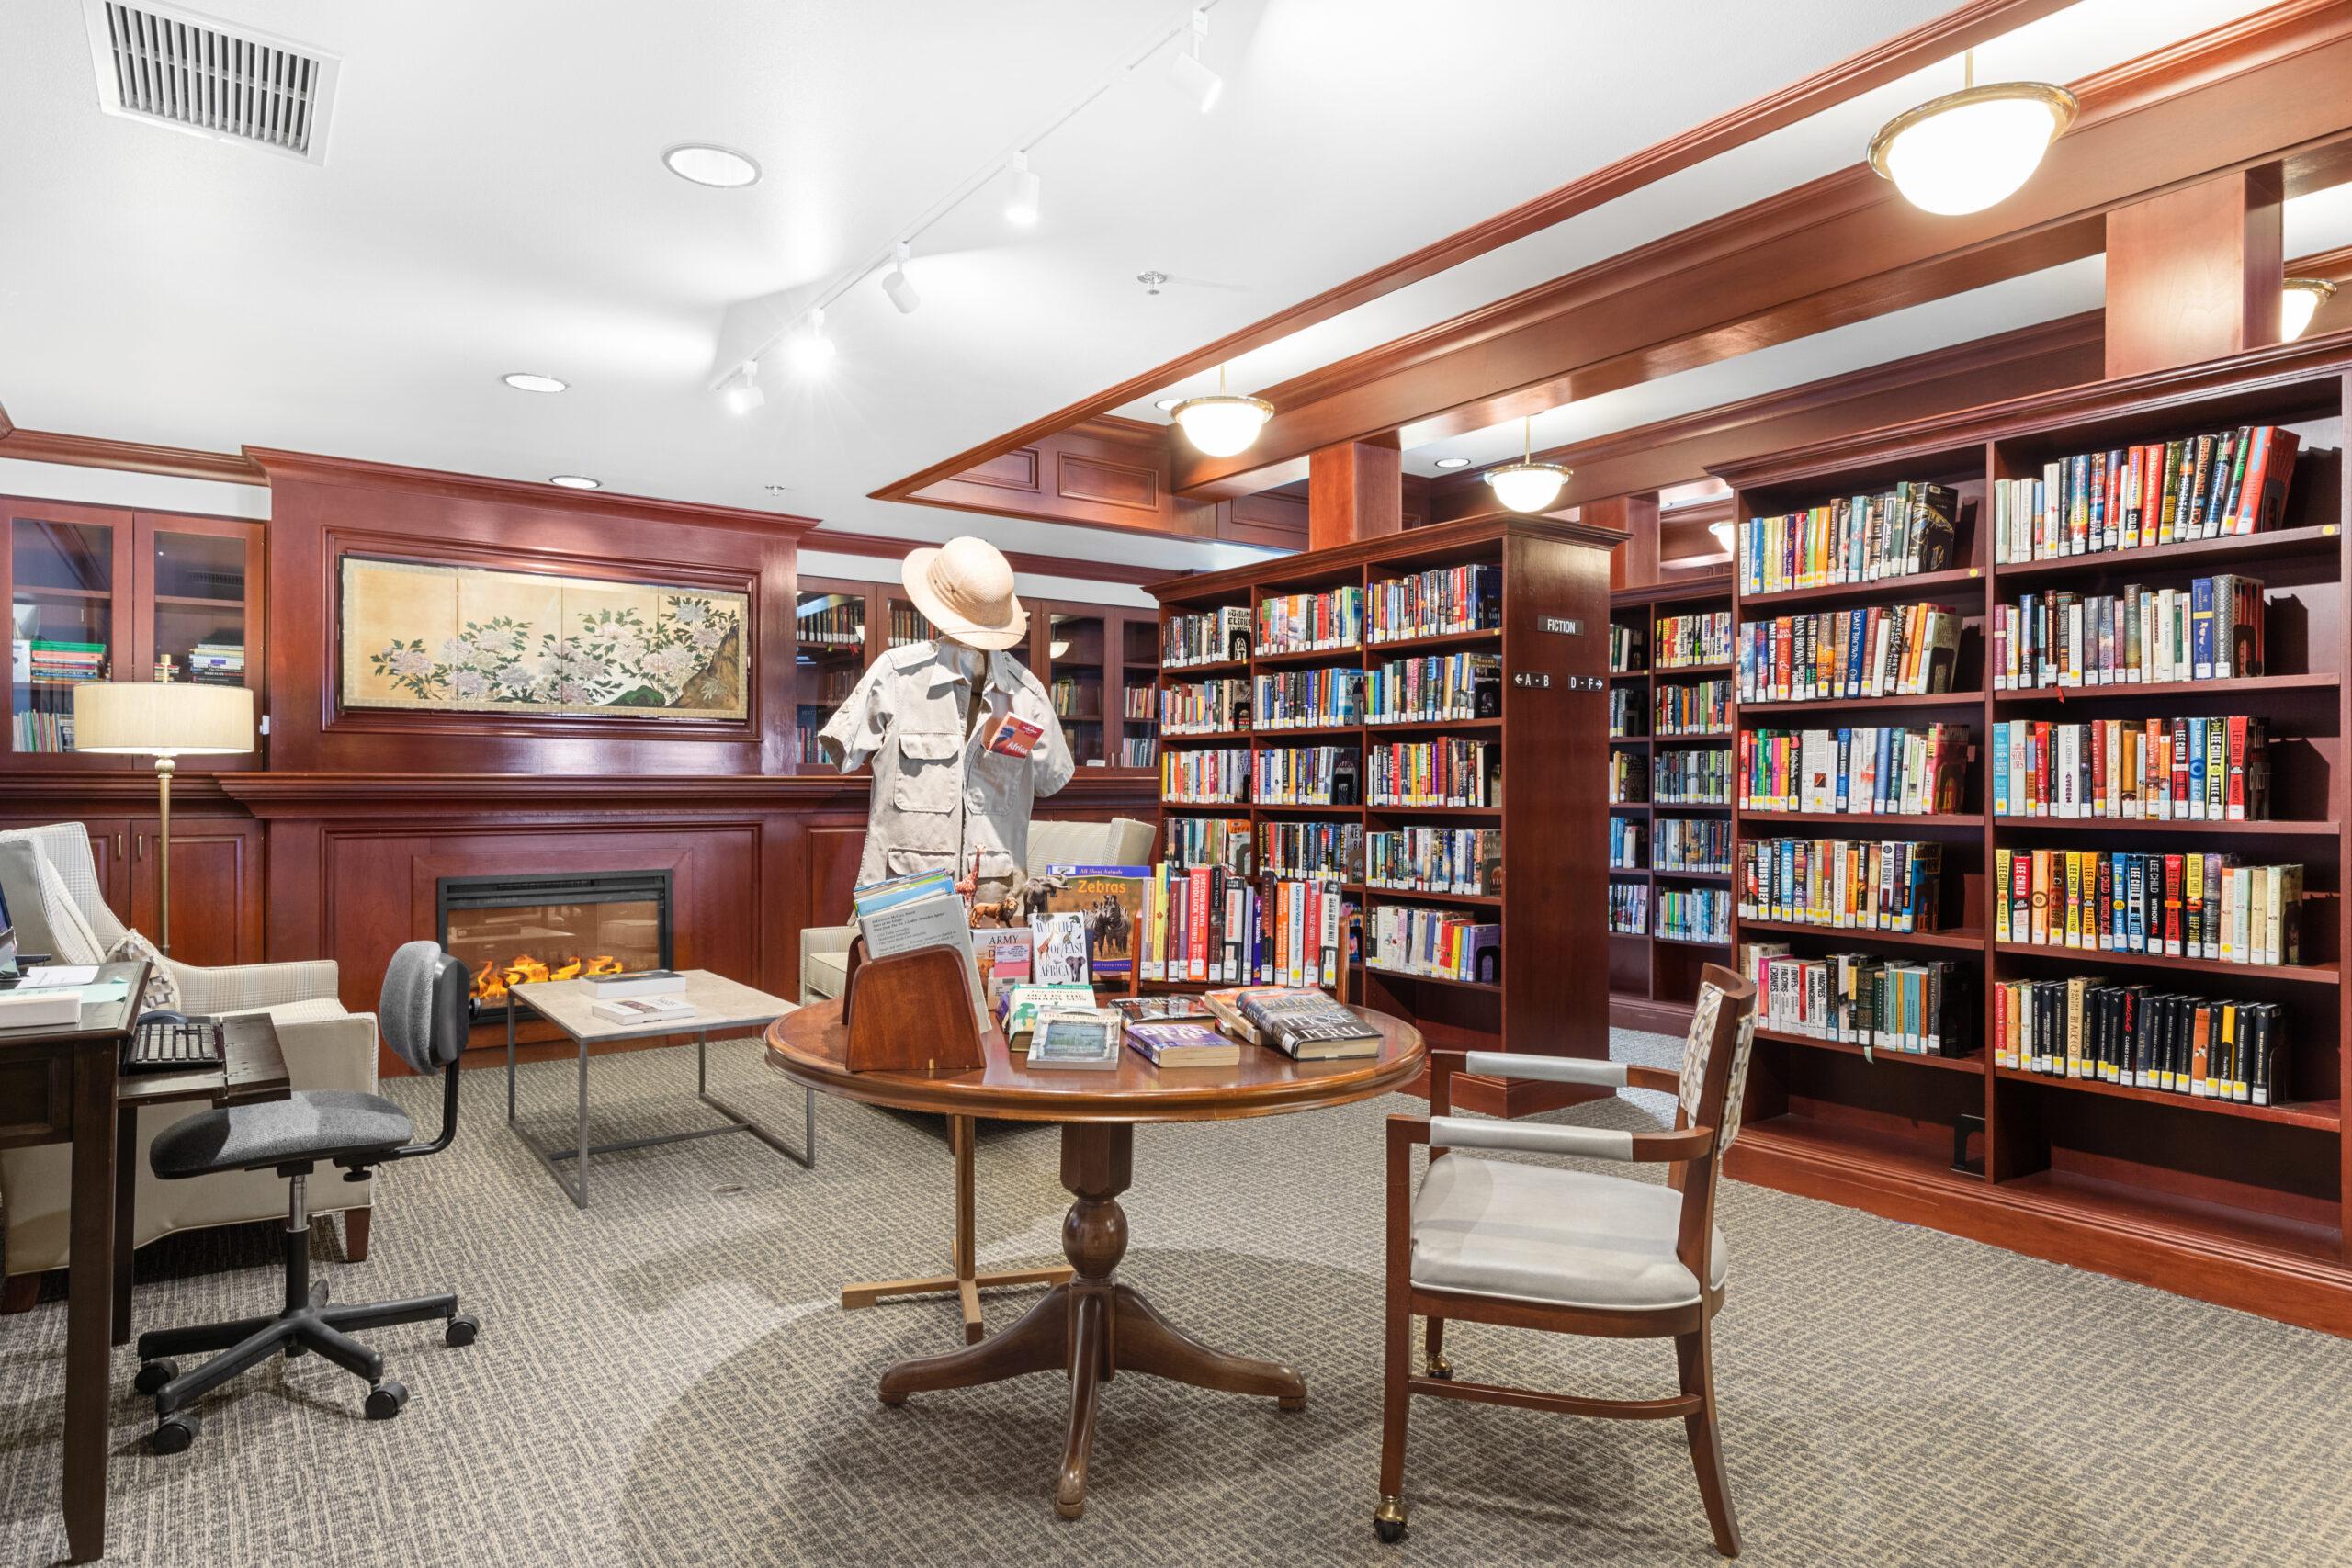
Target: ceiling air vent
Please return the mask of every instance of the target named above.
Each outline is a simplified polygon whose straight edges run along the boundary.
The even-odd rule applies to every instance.
[[[327,122],[340,61],[317,50],[166,6],[85,0],[102,109],[204,137],[258,147],[311,163],[323,163]]]

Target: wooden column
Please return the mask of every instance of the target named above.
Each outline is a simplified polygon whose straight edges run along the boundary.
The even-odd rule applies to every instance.
[[[1597,527],[1623,529],[1630,536],[1611,551],[1610,589],[1653,586],[1659,581],[1661,550],[1658,525],[1659,510],[1655,494],[1640,494],[1585,502],[1579,509],[1579,519]]]
[[[2227,355],[2278,341],[2283,258],[2281,226],[2282,171],[2273,164],[2215,177],[2108,212],[2104,369],[2109,379]]]
[[[1348,442],[1316,449],[1310,457],[1308,493],[1308,549],[1317,550],[1399,532],[1402,526],[1402,477],[1400,450],[1391,436],[1386,443]]]

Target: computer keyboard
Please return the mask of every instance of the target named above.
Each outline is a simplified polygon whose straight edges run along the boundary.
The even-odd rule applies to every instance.
[[[164,1020],[141,1024],[135,1031],[121,1065],[124,1072],[198,1070],[220,1066],[224,1059],[220,1024],[214,1021]]]

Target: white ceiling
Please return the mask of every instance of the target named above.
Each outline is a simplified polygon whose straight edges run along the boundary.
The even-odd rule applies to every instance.
[[[866,492],[1792,81],[1945,9],[1951,0],[1799,0],[1610,6],[1508,0],[1445,9],[1407,0],[1216,0],[1204,57],[1227,84],[1215,114],[1198,115],[1167,85],[1165,47],[1121,72],[1184,14],[1165,0],[699,1],[692,6],[542,0],[213,0],[209,13],[341,55],[343,72],[322,168],[100,114],[80,0],[11,0],[0,83],[0,208],[17,242],[0,248],[0,402],[25,426],[202,448],[273,446],[528,479],[586,472],[618,491],[811,513],[838,527],[928,539],[971,528],[1015,548],[1180,568],[1246,558],[1251,552],[872,502]],[[1878,118],[1951,83],[1920,79],[1876,94],[1250,356],[1238,381],[1276,379],[1849,163]],[[1113,86],[1034,151],[1045,217],[1032,231],[1007,226],[996,176],[915,243],[919,312],[900,317],[868,277],[828,311],[838,358],[819,378],[770,366],[763,409],[734,417],[707,389],[752,300],[797,311],[1093,86]],[[1735,397],[2073,309],[2084,285],[2075,275],[2024,281],[1673,378],[1662,400]],[[1983,52],[1979,73],[2077,75],[2252,6],[2208,0],[2087,0]],[[666,174],[659,152],[686,139],[748,150],[767,171],[749,190],[707,191]],[[565,377],[570,392],[536,398],[499,385],[517,368]],[[1608,419],[1637,423],[1662,394],[1632,388]],[[1148,299],[1132,276],[1149,266],[1188,280]],[[1413,455],[1418,471],[1446,450],[1480,456],[1477,433]]]

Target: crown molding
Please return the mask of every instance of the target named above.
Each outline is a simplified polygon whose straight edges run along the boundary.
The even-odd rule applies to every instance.
[[[0,412],[0,458],[137,472],[256,486],[268,482],[259,468],[247,456],[24,429],[8,423]]]
[[[448,498],[713,527],[777,534],[797,538],[819,525],[819,519],[758,510],[592,491],[275,449],[249,447],[245,449],[273,487],[288,482],[397,489]]]

